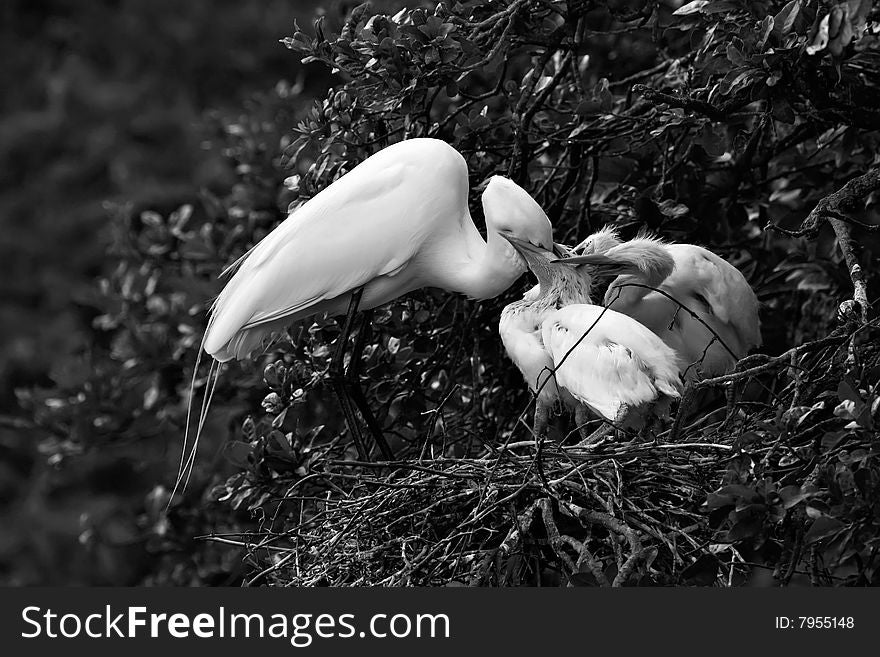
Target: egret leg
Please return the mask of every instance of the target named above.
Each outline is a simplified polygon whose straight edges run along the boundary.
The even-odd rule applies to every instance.
[[[362,287],[352,293],[350,303],[340,336],[337,338],[338,342],[329,370],[331,382],[345,419],[348,428],[361,460],[369,461],[369,453],[364,443],[357,421],[352,401],[347,389],[344,362],[344,357],[347,343],[353,328],[354,319],[362,293]],[[352,359],[356,358],[354,353]]]
[[[587,431],[587,424],[590,420],[590,414],[587,410],[587,407],[582,404],[578,404],[574,409],[574,422],[578,429],[578,431],[581,435],[581,443],[585,443],[592,436],[591,432]],[[605,427],[604,423],[600,429]]]
[[[548,431],[549,421],[549,413],[550,407],[539,399],[536,402],[534,417],[533,431],[536,439],[544,437]]]
[[[694,399],[695,389],[692,381],[689,380],[686,384],[679,402],[679,406],[669,434],[669,441],[674,442],[678,439],[682,426],[683,421],[689,411]]]
[[[348,369],[345,375],[345,381],[347,392],[364,419],[380,452],[385,460],[394,460],[395,456],[393,452],[385,439],[382,429],[371,410],[359,382],[359,376],[361,364],[361,357],[365,344],[367,335],[371,332],[372,310],[362,312],[361,325],[356,335],[351,358]]]

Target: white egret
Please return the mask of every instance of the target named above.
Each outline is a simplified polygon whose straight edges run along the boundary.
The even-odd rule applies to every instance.
[[[643,418],[645,412],[656,405],[680,396],[677,356],[656,334],[630,317],[618,312],[593,305],[590,300],[591,278],[585,269],[552,264],[554,254],[510,236],[508,240],[519,250],[538,280],[538,286],[528,291],[522,300],[510,304],[503,310],[499,324],[499,332],[508,354],[520,370],[536,398],[534,429],[537,436],[546,433],[550,408],[559,401],[575,412],[576,422],[586,442],[591,441],[585,432],[586,408],[619,426],[631,426]]]
[[[726,373],[751,349],[761,344],[758,302],[753,290],[739,270],[731,264],[705,248],[690,244],[667,244],[658,239],[644,236],[623,243],[612,229],[604,229],[589,237],[574,250],[584,250],[584,255],[558,261],[572,265],[589,264],[600,274],[617,275],[605,294],[605,305],[637,320],[660,336],[679,356],[683,373],[688,380],[696,380],[700,372],[712,377]]]
[[[212,370],[225,361],[245,358],[290,324],[317,314],[347,315],[331,366],[331,377],[348,426],[362,459],[370,458],[359,434],[351,401],[359,408],[386,460],[394,457],[355,379],[362,345],[356,343],[347,374],[343,367],[344,353],[358,309],[367,311],[421,287],[436,287],[484,300],[504,292],[526,269],[526,262],[502,235],[509,235],[549,250],[553,248],[551,223],[544,212],[526,191],[507,178],[492,176],[481,197],[488,231],[485,240],[478,231],[468,209],[469,182],[466,161],[452,146],[436,139],[414,139],[397,143],[377,152],[294,211],[291,215],[223,273],[233,274],[213,305],[201,347],[215,359]],[[189,461],[190,468],[213,388],[209,374],[206,396]]]

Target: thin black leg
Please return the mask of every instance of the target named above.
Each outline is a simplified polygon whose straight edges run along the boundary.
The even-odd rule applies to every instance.
[[[357,309],[363,292],[362,288],[358,288],[352,294],[349,306],[341,333],[338,338],[337,347],[329,367],[330,380],[344,416],[346,424],[352,437],[361,460],[369,462],[369,454],[362,437],[350,396],[348,392],[344,364],[344,357],[348,340],[351,334]],[[354,361],[355,354],[351,357]]]
[[[361,355],[365,345],[366,339],[371,332],[372,310],[361,312],[361,324],[356,335],[351,358],[345,377],[349,396],[360,412],[371,433],[376,444],[385,460],[394,460],[394,454],[384,437],[382,429],[371,410],[365,395],[360,385],[359,376],[361,364]]]

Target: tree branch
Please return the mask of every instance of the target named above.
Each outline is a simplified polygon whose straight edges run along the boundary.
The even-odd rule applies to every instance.
[[[862,322],[867,322],[870,305],[868,300],[866,276],[856,256],[849,223],[861,223],[849,218],[846,213],[855,210],[859,201],[875,191],[880,190],[880,167],[876,167],[847,182],[842,188],[820,200],[802,223],[799,230],[789,231],[771,223],[765,227],[793,237],[815,238],[823,222],[828,221],[832,227],[845,260],[854,289],[853,299],[859,304]]]
[[[714,121],[725,121],[728,113],[706,102],[686,97],[673,95],[658,91],[643,84],[633,85],[633,92],[640,93],[650,102],[656,102],[665,103],[669,105],[702,114]]]
[[[766,228],[794,237],[806,237],[811,239],[816,237],[820,227],[825,220],[835,216],[846,216],[846,212],[854,209],[857,201],[880,189],[880,167],[877,167],[847,182],[842,188],[820,200],[802,223],[800,228],[795,231],[790,231],[769,222]]]

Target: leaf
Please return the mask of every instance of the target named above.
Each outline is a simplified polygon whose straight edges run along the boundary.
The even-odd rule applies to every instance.
[[[762,20],[760,31],[761,36],[759,39],[757,46],[759,50],[762,50],[766,44],[769,37],[773,32],[775,24],[775,21],[773,17],[768,15]]]
[[[858,409],[856,404],[853,400],[847,399],[841,402],[835,408],[833,412],[835,416],[845,420],[854,420],[858,415]]]
[[[748,518],[736,523],[727,533],[726,540],[732,543],[754,536],[760,532],[763,523],[759,519],[753,518]]]
[[[735,497],[728,495],[723,495],[716,493],[711,493],[707,495],[706,506],[711,511],[734,505],[735,501]]]
[[[723,126],[717,126],[710,122],[706,122],[703,127],[700,136],[700,144],[709,156],[714,157],[721,157],[728,149],[727,137]]]
[[[772,112],[773,118],[783,123],[790,124],[794,124],[796,117],[795,113],[788,99],[783,96],[774,97],[772,104]]]
[[[774,18],[774,34],[781,37],[792,32],[795,22],[799,15],[801,7],[802,0],[792,0],[786,4]]]
[[[735,498],[749,501],[756,500],[758,497],[754,489],[748,486],[739,484],[733,484],[722,487],[718,492],[717,490],[718,495],[731,496]]]
[[[821,451],[826,452],[832,450],[843,441],[846,437],[851,434],[847,431],[838,431],[825,434],[821,441]]]
[[[864,403],[859,393],[851,383],[845,378],[840,381],[837,391],[838,398],[842,401],[846,400],[850,400],[859,404]]]
[[[686,4],[674,11],[672,15],[681,16],[693,14],[698,12],[705,7],[710,4],[710,0],[694,0]]]
[[[779,491],[779,495],[783,502],[783,506],[785,509],[789,509],[811,496],[811,494],[803,491],[799,485],[791,485],[783,488]]]
[[[727,59],[735,66],[741,66],[745,64],[746,60],[743,54],[731,43],[727,45],[726,52]]]
[[[828,516],[821,516],[814,521],[804,537],[804,542],[806,546],[830,537],[836,534],[845,528],[845,524],[839,520]]]
[[[681,204],[669,199],[666,199],[658,206],[661,213],[671,218],[677,218],[685,215],[690,212],[688,206]]]
[[[806,49],[807,54],[813,55],[825,49],[829,41],[829,28],[830,14],[824,17],[820,22],[815,36],[812,43]]]
[[[849,17],[849,9],[848,5],[844,4],[833,8],[831,15],[831,25],[829,29],[830,41],[828,48],[832,55],[836,56],[840,56],[845,48],[853,40],[854,32]]]
[[[724,13],[733,10],[738,9],[737,3],[725,0],[712,2],[707,6],[703,8],[702,12],[710,15]]]
[[[849,17],[853,31],[856,37],[860,37],[866,26],[867,17],[870,13],[872,6],[872,0],[848,0],[847,5],[849,9]]]
[[[569,582],[572,586],[579,587],[593,587],[598,586],[598,582],[593,574],[587,570],[583,572],[575,573],[570,576]]]

